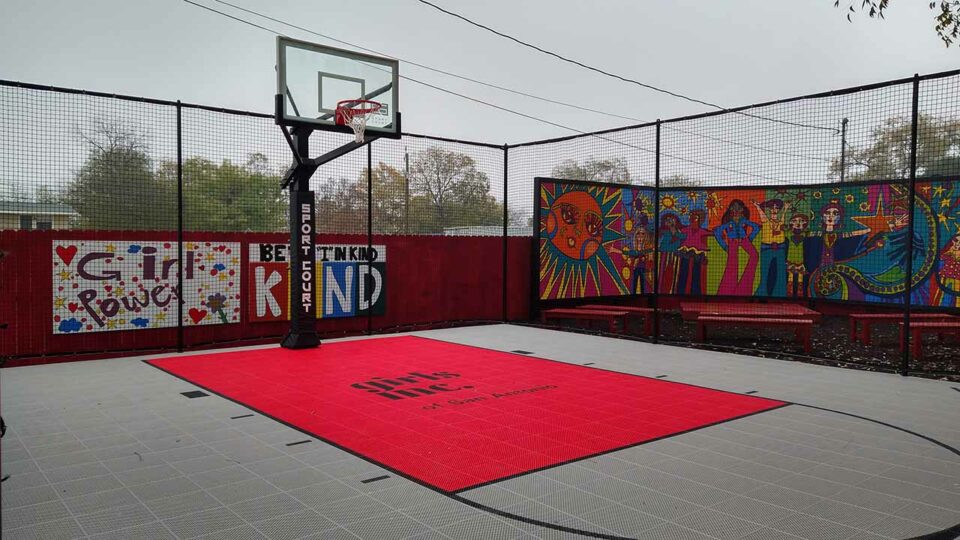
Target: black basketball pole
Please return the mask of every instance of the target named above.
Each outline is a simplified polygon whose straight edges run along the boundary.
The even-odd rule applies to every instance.
[[[653,343],[658,343],[660,331],[659,294],[659,230],[661,167],[661,121],[657,118],[655,127],[655,173],[654,222],[653,254],[654,254],[652,274],[653,278],[653,292],[652,296],[653,312],[653,335],[652,339]],[[638,256],[643,257],[642,252]]]
[[[184,352],[184,329],[183,325],[184,291],[184,269],[185,265],[183,239],[184,226],[183,219],[184,212],[183,185],[182,127],[182,103],[178,100],[176,104],[177,150],[177,230],[178,256],[177,273],[178,287],[176,295],[178,305],[177,342],[177,349],[180,353]]]
[[[318,298],[316,289],[315,222],[315,207],[314,194],[309,188],[309,181],[318,166],[308,163],[310,128],[295,127],[292,131],[291,138],[298,162],[286,172],[284,181],[289,187],[290,204],[289,215],[291,235],[290,250],[290,330],[283,339],[282,346],[291,349],[316,348],[320,343],[316,330],[316,314]]]

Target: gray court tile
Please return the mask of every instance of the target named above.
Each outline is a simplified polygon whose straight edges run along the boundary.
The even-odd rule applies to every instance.
[[[938,527],[894,516],[888,516],[878,522],[865,527],[867,531],[889,537],[894,538],[911,538],[920,536],[938,531]]]
[[[771,528],[806,538],[817,539],[824,539],[845,538],[850,536],[857,532],[857,530],[831,521],[804,514],[796,514],[775,522],[770,525]]]
[[[390,538],[403,539],[423,532],[428,528],[423,524],[418,522],[403,514],[396,512],[392,512],[344,525],[343,527],[361,538],[370,539],[379,539]]]
[[[26,506],[17,507],[3,510],[2,514],[2,526],[3,530],[12,529],[34,525],[45,522],[62,519],[71,516],[65,505],[59,501],[50,501],[42,503]]]
[[[316,468],[333,478],[342,480],[353,477],[362,476],[368,477],[387,473],[384,470],[361,459],[352,457],[347,459],[316,466]]]
[[[252,522],[292,513],[307,509],[307,507],[296,499],[289,495],[284,493],[278,493],[250,500],[228,506],[229,508],[246,520]]]
[[[905,506],[898,509],[894,512],[895,516],[904,518],[944,528],[948,528],[952,526],[960,523],[960,509],[951,510],[915,501],[909,503]]]
[[[800,511],[822,501],[822,498],[811,494],[774,485],[766,485],[744,494],[747,497],[793,510]]]
[[[228,505],[276,493],[280,490],[262,479],[256,478],[249,480],[225,485],[209,489],[208,492],[222,502],[223,504]]]
[[[137,439],[128,433],[121,432],[104,436],[85,439],[83,442],[86,447],[92,450],[139,443]]]
[[[86,463],[96,462],[98,459],[93,453],[88,450],[81,450],[44,457],[35,460],[40,469],[44,471]]]
[[[75,435],[69,432],[62,432],[43,435],[21,438],[22,445],[29,449],[77,441],[79,440]],[[11,425],[8,425],[8,434],[12,434],[13,430]],[[6,440],[3,445],[7,445]]]
[[[11,530],[3,529],[3,538],[6,540],[67,540],[86,537],[82,529],[75,519],[71,518],[57,519],[59,520],[47,521],[39,524]]]
[[[31,459],[27,459],[8,463],[3,463],[0,467],[4,474],[8,474],[13,475],[33,472],[37,472],[40,470],[36,462]]]
[[[761,528],[760,524],[742,519],[713,509],[705,509],[676,518],[675,523],[719,539],[739,539]]]
[[[609,505],[610,501],[601,497],[570,487],[535,500],[539,503],[556,508],[568,514],[581,516]]]
[[[879,512],[889,514],[906,505],[909,501],[897,497],[857,487],[853,487],[831,496],[830,499],[870,509]]]
[[[208,494],[202,491],[195,491],[190,493],[150,500],[145,503],[148,508],[156,515],[158,519],[168,519],[190,513],[197,512],[221,506],[220,502]]]
[[[624,460],[618,458],[613,455],[604,455],[593,458],[576,462],[579,467],[611,476],[616,476],[620,473],[637,467],[637,464]],[[594,476],[590,479],[596,478]]]
[[[444,496],[419,485],[413,484],[403,479],[396,479],[395,482],[380,490],[367,493],[372,497],[395,509],[401,510],[422,504],[426,504],[443,500],[447,500]],[[491,485],[491,492],[504,491],[512,498],[520,497],[517,501],[524,499],[515,493]],[[487,488],[482,489],[461,494],[466,498],[473,500],[478,491],[486,492]]]
[[[243,526],[214,532],[200,536],[198,540],[260,540],[268,538],[251,525],[243,525]]]
[[[181,495],[200,490],[200,487],[185,477],[175,477],[169,479],[130,486],[128,489],[136,495],[142,500],[147,501],[177,495]]]
[[[290,491],[290,494],[308,506],[316,509],[337,501],[358,496],[360,492],[336,480],[329,481]]]
[[[156,519],[146,507],[139,503],[130,505],[111,508],[103,511],[81,515],[76,518],[87,534],[100,534],[155,521]]]
[[[240,465],[234,464],[228,467],[190,475],[190,479],[199,486],[205,489],[210,489],[230,484],[256,479],[256,475]]]
[[[129,540],[133,539],[140,540],[176,540],[176,538],[161,522],[153,522],[96,535],[89,537],[89,540]]]
[[[200,443],[194,438],[184,433],[162,438],[144,440],[140,441],[153,452],[157,452],[196,445]]]
[[[499,483],[500,486],[530,498],[538,498],[564,488],[564,484],[553,479],[537,473],[522,476]]]
[[[192,538],[211,533],[235,528],[244,524],[242,519],[226,508],[221,507],[164,520],[164,524],[176,535],[180,538]]]
[[[355,540],[360,538],[345,529],[338,527],[334,527],[304,537],[299,540]]]
[[[171,466],[167,464],[160,464],[149,467],[121,471],[113,474],[118,480],[128,487],[132,486],[171,478],[181,476],[179,472]]]
[[[830,500],[826,500],[804,510],[804,513],[851,527],[863,529],[884,519],[888,515],[883,513],[873,511],[862,507]]]
[[[460,494],[465,498],[495,508],[504,508],[518,504],[528,500],[524,496],[496,485],[492,485],[472,490]],[[399,486],[396,488],[396,495],[394,498],[401,502],[406,491],[406,486]],[[396,507],[386,500],[376,494],[371,495],[389,505]]]
[[[743,537],[743,540],[803,540],[802,538],[797,536],[770,528],[764,527]]]
[[[697,531],[677,525],[673,523],[665,523],[653,528],[643,531],[643,538],[654,540],[711,540],[711,537]]]
[[[236,463],[223,456],[215,454],[209,454],[204,456],[183,460],[175,460],[170,464],[185,475],[189,476],[193,474],[228,467]]]
[[[55,444],[33,447],[29,454],[35,459],[39,459],[48,457],[90,449],[78,440],[73,440]],[[25,459],[28,456],[24,450],[23,454]],[[13,452],[5,449],[4,453]]]
[[[370,497],[365,495],[361,495],[356,497],[331,502],[315,509],[322,515],[341,526],[365,519],[372,515],[377,515],[387,513],[392,511],[389,507]]]
[[[97,512],[109,508],[119,506],[132,505],[139,502],[135,495],[126,488],[122,488],[65,499],[63,502],[74,515],[79,515]]]
[[[32,487],[9,486],[5,485],[11,482],[12,477],[3,483],[1,494],[0,502],[4,511],[10,508],[18,507],[52,501],[58,499],[57,491],[51,486],[47,485],[43,485]]]
[[[917,484],[955,493],[960,493],[960,472],[954,470],[952,475],[947,475],[920,470],[915,468],[899,466],[896,466],[880,473],[880,476]]]
[[[333,522],[321,516],[313,510],[305,509],[278,517],[255,522],[256,528],[273,540],[294,540],[310,534],[336,527]],[[382,537],[383,540],[390,537]]]
[[[418,505],[403,509],[402,512],[417,521],[433,528],[441,528],[477,515],[481,512],[465,504],[444,498],[430,503]],[[515,507],[510,507],[509,511],[513,512]],[[536,505],[541,508],[546,508],[541,505]]]
[[[271,476],[307,467],[302,461],[290,456],[285,455],[277,457],[245,464],[246,468],[261,476]]]
[[[520,537],[522,532],[518,529],[500,520],[484,516],[473,518],[446,526],[442,528],[438,529],[441,533],[456,539],[463,540],[486,540],[494,538],[506,540],[511,540]]]
[[[643,531],[654,528],[667,522],[655,516],[638,511],[632,508],[614,503],[610,504],[600,509],[580,515],[582,519],[619,535],[634,536],[642,536]]]
[[[776,484],[783,487],[822,497],[828,497],[852,486],[835,482],[803,474],[796,474],[780,479]]]
[[[865,481],[873,477],[873,474],[837,467],[825,464],[818,464],[803,471],[803,474],[810,476],[843,484],[852,485],[856,485]]]
[[[49,484],[46,476],[42,472],[36,471],[37,472],[21,473],[16,475],[12,475],[0,485],[0,489],[5,496],[9,492],[24,489],[37,487]]]
[[[266,480],[281,490],[288,491],[327,481],[331,479],[329,476],[313,468],[307,467],[302,468],[264,477]]]
[[[122,483],[115,477],[111,474],[106,475],[76,480],[54,484],[53,486],[62,498],[67,498],[95,493],[124,487]]]
[[[684,515],[703,509],[703,506],[647,489],[641,488],[638,493],[633,496],[619,500],[620,503],[643,512],[668,520],[672,521]]]

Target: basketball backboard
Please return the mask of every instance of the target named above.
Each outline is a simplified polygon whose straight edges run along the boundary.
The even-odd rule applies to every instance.
[[[380,104],[380,108],[367,119],[366,132],[377,136],[398,138],[400,134],[400,116],[398,112],[398,61],[390,59],[277,36],[277,122],[286,125],[304,125],[317,129],[347,133],[352,133],[350,127],[336,124],[337,103],[346,100],[370,100]]]

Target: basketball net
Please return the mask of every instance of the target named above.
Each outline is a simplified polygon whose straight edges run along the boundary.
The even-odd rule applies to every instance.
[[[378,102],[360,99],[354,99],[352,100],[342,100],[337,103],[335,119],[336,125],[345,125],[350,127],[353,131],[355,135],[355,139],[357,143],[363,143],[365,128],[368,119],[379,111],[382,105]]]

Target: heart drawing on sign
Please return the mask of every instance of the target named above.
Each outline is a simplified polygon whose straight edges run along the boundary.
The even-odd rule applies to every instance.
[[[76,254],[78,250],[77,246],[73,245],[67,247],[59,246],[56,247],[55,250],[60,259],[67,265],[70,265]]]
[[[197,324],[205,318],[208,312],[205,310],[199,310],[195,308],[191,308],[188,313],[194,324]]]

